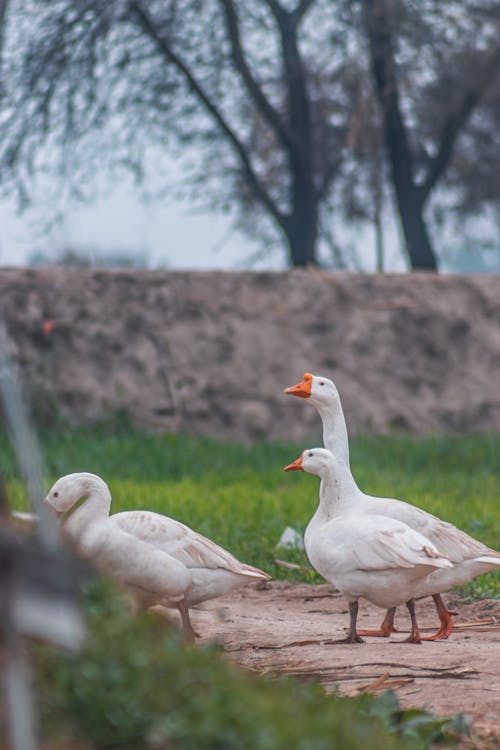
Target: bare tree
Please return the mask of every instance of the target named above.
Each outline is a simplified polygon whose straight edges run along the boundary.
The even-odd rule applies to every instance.
[[[150,142],[177,152],[195,145],[199,152],[196,167],[190,177],[190,190],[214,207],[235,207],[242,224],[251,225],[253,233],[262,231],[260,216],[287,242],[290,263],[299,266],[316,262],[320,207],[328,194],[343,158],[342,137],[350,112],[344,112],[341,121],[330,125],[317,116],[312,79],[333,80],[336,68],[343,62],[338,51],[332,56],[329,35],[342,38],[341,28],[335,30],[329,19],[327,0],[298,0],[294,3],[262,0],[249,6],[235,0],[147,2],[140,0],[100,2],[96,0],[52,0],[41,5],[24,0],[24,9],[32,13],[28,41],[14,40],[19,46],[11,56],[11,79],[16,87],[3,155],[4,162],[15,169],[17,180],[26,185],[44,142],[57,141],[67,155],[72,143],[79,142],[80,154],[87,154],[91,134],[97,135],[102,124],[117,119],[120,123],[111,158],[140,172]],[[255,142],[259,130],[264,132],[274,166],[274,180],[268,180],[270,164],[263,161]],[[254,216],[250,217],[243,196],[246,191]],[[76,158],[71,151],[71,166],[76,171]],[[321,51],[314,47],[318,38],[322,43]],[[318,37],[318,25],[325,26]]]
[[[436,269],[437,263],[426,212],[445,190],[457,190],[462,145],[474,154],[476,121],[496,84],[500,65],[499,0],[313,0],[110,0],[13,0],[5,48],[6,113],[0,122],[0,160],[5,187],[16,186],[22,196],[28,196],[33,174],[47,168],[67,177],[65,184],[86,198],[97,166],[107,166],[116,180],[124,169],[138,176],[156,174],[156,184],[164,185],[157,154],[167,153],[177,159],[183,171],[182,189],[205,208],[231,212],[237,224],[259,240],[267,252],[271,242],[286,247],[289,263],[300,266],[316,263],[321,243],[330,247],[338,265],[344,264],[336,227],[344,221],[371,222],[375,225],[381,268],[383,204],[387,183],[392,186],[412,268]]]
[[[500,181],[497,177],[500,173],[500,99],[497,86],[488,90],[480,111],[473,116],[462,139],[460,151],[455,156],[450,165],[448,180],[454,198],[451,204],[459,216],[476,218],[489,209],[500,216]]]
[[[482,102],[487,91],[496,80],[500,69],[500,2],[424,3],[418,8],[411,3],[400,0],[363,0],[364,26],[368,40],[373,78],[383,115],[383,129],[391,179],[412,268],[436,270],[437,261],[424,215],[425,208],[432,194],[442,182],[457,147],[457,142],[469,125],[472,116]],[[416,60],[419,54],[424,60],[424,66]],[[426,106],[418,106],[422,100]]]

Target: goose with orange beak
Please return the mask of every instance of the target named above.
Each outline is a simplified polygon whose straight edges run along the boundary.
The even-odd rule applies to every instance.
[[[323,445],[331,451],[349,466],[349,444],[347,428],[338,391],[333,382],[327,378],[304,372],[303,378],[301,382],[284,390],[285,394],[293,395],[303,399],[307,399],[317,410],[321,416],[323,427]]]
[[[452,613],[447,608],[440,594],[455,586],[462,585],[479,575],[500,567],[500,554],[468,535],[463,531],[414,505],[397,499],[366,496],[357,486],[350,470],[348,432],[339,394],[335,384],[328,378],[305,373],[301,382],[294,386],[285,389],[285,393],[309,399],[318,411],[322,419],[324,445],[340,460],[344,476],[356,487],[357,493],[358,512],[368,516],[375,514],[389,517],[401,521],[430,540],[440,552],[454,564],[452,569],[436,571],[420,584],[416,593],[419,597],[432,595],[441,624],[438,631],[423,640],[438,640],[448,638],[453,628]],[[394,608],[389,608],[379,630],[364,631],[364,635],[388,637],[394,630]]]
[[[412,630],[407,642],[421,643],[414,605],[414,592],[420,582],[435,570],[452,568],[452,563],[440,553],[432,542],[400,521],[381,515],[362,516],[357,513],[356,495],[359,490],[343,469],[343,463],[324,448],[306,449],[298,459],[284,467],[284,471],[303,471],[320,476],[319,504],[305,531],[304,542],[308,557],[313,567],[345,596],[349,604],[350,621],[348,637],[337,642],[357,643],[364,642],[356,628],[359,598],[363,597],[380,607],[391,608],[406,602],[411,617]]]

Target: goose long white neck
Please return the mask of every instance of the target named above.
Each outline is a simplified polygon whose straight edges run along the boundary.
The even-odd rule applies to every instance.
[[[70,536],[77,540],[89,524],[99,520],[103,520],[109,516],[111,504],[111,495],[109,489],[104,481],[97,477],[85,481],[85,485],[82,489],[82,497],[85,498],[82,503],[69,517],[64,525],[65,530],[70,534]]]
[[[319,494],[319,502],[317,510],[313,518],[314,523],[320,525],[328,522],[354,504],[361,494],[353,478],[349,468],[344,461],[335,459],[330,465],[323,467],[320,477],[321,478]]]
[[[340,511],[340,482],[339,478],[334,471],[329,470],[325,470],[321,477],[319,493],[319,504],[313,519],[316,524],[324,524],[331,520]]]
[[[327,404],[314,400],[313,403],[321,417],[323,425],[323,445],[348,466],[350,466],[348,433],[345,419],[342,407],[340,401],[340,397]]]

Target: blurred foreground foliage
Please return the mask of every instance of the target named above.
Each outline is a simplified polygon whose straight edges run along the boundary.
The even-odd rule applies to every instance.
[[[241,670],[223,658],[217,646],[184,647],[176,630],[151,615],[134,616],[110,585],[101,581],[92,584],[88,593],[88,635],[83,650],[77,654],[62,654],[51,647],[39,646],[36,652],[36,676],[45,747],[83,748],[93,750],[99,748],[187,750],[323,750],[413,750],[429,748],[434,743],[453,743],[468,733],[468,722],[461,716],[442,720],[423,710],[401,711],[394,693],[389,691],[376,698],[366,694],[353,698],[327,695],[319,685],[302,683],[292,678],[270,678]],[[328,658],[336,659],[333,649]]]

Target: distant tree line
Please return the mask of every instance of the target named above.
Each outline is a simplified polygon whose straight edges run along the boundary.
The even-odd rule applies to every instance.
[[[229,0],[9,0],[0,0],[0,25],[4,16],[4,45],[0,83],[0,178],[4,189],[28,198],[33,174],[43,169],[67,176],[74,190],[86,198],[86,183],[96,166],[130,170],[141,180],[153,148],[178,158],[185,168],[183,184],[198,204],[216,211],[231,211],[238,226],[259,239],[263,248],[282,243],[291,266],[317,264],[321,247],[328,249],[338,267],[348,263],[337,228],[347,223],[374,224],[381,267],[383,263],[384,217],[391,199],[395,204],[411,268],[435,270],[439,264],[435,243],[438,217],[477,215],[488,209],[498,216],[500,193],[500,0]]]

